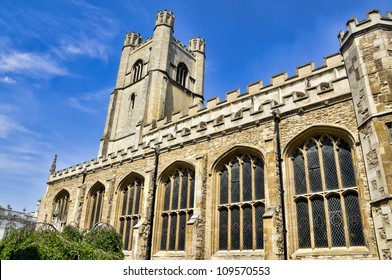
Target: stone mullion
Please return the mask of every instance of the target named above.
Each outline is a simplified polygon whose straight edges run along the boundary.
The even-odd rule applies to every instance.
[[[328,200],[325,195],[323,195],[324,209],[326,224],[327,238],[328,248],[332,248],[333,247],[332,240],[332,232],[330,222],[330,217],[328,208],[328,204],[329,204]]]
[[[177,215],[176,222],[176,229],[175,240],[175,244],[174,248],[175,247],[174,251],[178,251],[178,243],[179,235],[179,231],[180,225],[179,227],[180,221],[180,216],[178,212],[176,212],[176,217]],[[185,243],[185,240],[184,241]]]
[[[240,245],[239,247],[241,252],[243,249],[243,209],[240,205],[239,207],[240,225],[239,229],[240,241]]]
[[[183,184],[182,185],[183,179],[183,173],[181,172],[179,172],[179,181],[178,192],[177,205],[177,209],[181,209],[181,199]]]
[[[319,141],[316,141],[318,153],[319,158],[319,162],[320,170],[321,180],[322,188],[323,192],[326,192],[327,190],[325,174],[324,162],[323,158],[322,149],[323,144]]]
[[[349,229],[348,220],[347,220],[345,204],[344,197],[341,193],[339,193],[341,209],[342,217],[342,221],[344,226],[344,230],[346,243],[346,247],[348,248],[351,246],[350,242],[349,233]],[[360,221],[361,223],[363,222],[361,221]],[[358,197],[358,194],[357,195]]]
[[[257,243],[256,239],[257,235],[256,220],[256,216],[255,218],[256,213],[256,209],[254,204],[251,205],[252,213],[252,249],[255,250],[257,249]]]
[[[307,199],[309,220],[310,232],[311,248],[314,249],[315,247],[314,227],[313,222],[313,215],[311,201],[309,195],[311,192],[309,177],[309,175],[308,162],[306,150],[307,151],[306,145],[304,144],[302,152],[302,154],[304,158],[304,163],[305,179],[307,192],[306,197]]]
[[[341,171],[339,159],[339,153],[338,153],[340,149],[338,146],[338,143],[335,141],[333,142],[334,146],[334,150],[335,162],[337,175],[339,188],[341,191],[344,188],[341,176]]]
[[[170,212],[169,211],[168,216],[167,231],[167,235],[166,242],[165,251],[168,251],[169,249],[171,234],[171,218],[172,216]]]
[[[229,252],[231,249],[231,225],[232,227],[231,220],[231,209],[229,206],[228,211],[228,215],[226,216],[228,216],[227,220],[228,228],[228,233],[227,248]]]

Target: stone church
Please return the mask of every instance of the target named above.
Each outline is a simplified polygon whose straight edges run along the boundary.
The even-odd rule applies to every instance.
[[[340,51],[324,58],[324,65],[316,68],[313,63],[297,66],[295,76],[288,76],[286,72],[271,77],[269,85],[259,81],[249,84],[246,92],[234,91],[226,93],[226,100],[215,98],[204,101],[205,40],[193,37],[187,46],[173,37],[175,16],[166,10],[158,12],[152,37],[145,40],[137,33],[126,33],[115,88],[110,97],[105,125],[97,158],[58,171],[53,162],[37,222],[51,224],[59,230],[69,224],[85,229],[106,225],[114,227],[123,238],[124,254],[129,259],[392,259],[392,13],[381,14],[376,10],[369,11],[365,20],[349,19],[346,30],[339,33]]]

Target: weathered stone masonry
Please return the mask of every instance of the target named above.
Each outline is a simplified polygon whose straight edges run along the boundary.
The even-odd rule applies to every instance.
[[[220,101],[218,97],[208,100],[203,107],[205,42],[202,38],[191,39],[187,48],[173,37],[175,16],[168,11],[158,12],[153,37],[143,41],[139,33],[127,33],[122,53],[116,87],[111,96],[98,158],[50,174],[47,191],[42,200],[38,221],[53,223],[56,194],[65,189],[69,194],[66,222],[87,230],[91,216],[91,198],[97,185],[104,186],[103,200],[96,205],[100,208],[99,222],[108,223],[121,232],[122,225],[132,221],[118,219],[125,204],[119,199],[123,184],[135,176],[143,179],[141,198],[136,220],[132,227],[132,236],[124,236],[124,241],[132,243],[132,249],[124,252],[129,259],[147,259],[148,234],[152,233],[152,259],[284,259],[284,240],[287,245],[288,259],[391,259],[392,241],[392,142],[388,131],[392,121],[392,15],[389,11],[385,16],[374,10],[368,12],[366,20],[359,22],[355,18],[348,21],[346,31],[339,34],[341,52],[325,57],[323,66],[316,68],[310,63],[297,67],[295,76],[289,77],[286,72],[273,76],[267,86],[261,81],[250,84],[244,94],[237,90],[226,93],[226,100]],[[323,191],[308,195],[309,209],[314,209],[316,201],[325,201],[325,220],[328,246],[318,246],[317,218],[305,220],[310,223],[309,246],[301,245],[304,224],[300,223],[297,202],[305,199],[297,193],[293,157],[295,149],[320,135],[336,138],[336,145],[347,142],[352,160],[355,185],[349,188],[343,187],[343,178],[338,175],[339,189],[330,191],[323,180]],[[220,176],[218,168],[235,156],[248,154],[263,161],[264,188],[262,228],[257,228],[261,221],[253,214],[251,221],[246,222],[246,216],[241,216],[239,233],[232,226],[230,236],[239,236],[240,249],[219,249],[222,232],[218,208]],[[170,220],[177,221],[177,226],[164,227],[165,182],[176,184],[177,175],[181,183],[186,178],[194,185],[192,205],[187,209],[179,209],[171,214]],[[272,110],[279,110],[285,217],[282,216],[281,191],[277,161],[277,141]],[[358,199],[359,211],[357,216],[350,215],[348,205],[337,216],[330,210],[332,198],[338,195],[342,206],[350,193]],[[259,203],[252,200],[231,207],[243,213]],[[249,229],[252,233],[253,249],[243,249]],[[263,232],[263,248],[256,247],[255,231]],[[195,174],[184,178],[176,172],[185,166]],[[303,181],[312,188],[309,164]],[[339,222],[349,228],[339,235],[334,227]],[[167,249],[163,249],[162,237],[171,235]],[[320,161],[321,178],[326,178],[325,162]],[[151,205],[153,185],[157,184],[155,205]],[[156,150],[159,158],[156,182],[154,176]],[[245,172],[241,170],[238,183],[244,188]],[[346,239],[345,246],[332,245],[340,238]],[[363,239],[355,246],[355,234],[363,235]],[[190,216],[185,225],[180,221],[185,213]],[[345,169],[336,157],[334,166]],[[335,154],[340,156],[341,146],[335,146]],[[154,221],[151,225],[151,206],[154,210]],[[360,222],[361,232],[354,232]],[[321,156],[322,144],[316,150]],[[283,234],[283,222],[288,232]],[[312,210],[307,214],[313,216],[316,212]],[[176,197],[173,190],[170,197]]]

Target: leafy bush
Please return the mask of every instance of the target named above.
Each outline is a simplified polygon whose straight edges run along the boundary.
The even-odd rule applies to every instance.
[[[91,260],[97,259],[110,260],[119,260],[123,259],[122,246],[121,237],[111,228],[97,228],[83,234],[76,228],[67,225],[62,232],[46,230],[35,230],[31,227],[26,227],[13,231],[0,242],[0,259],[7,260],[63,260],[76,260],[80,259]]]

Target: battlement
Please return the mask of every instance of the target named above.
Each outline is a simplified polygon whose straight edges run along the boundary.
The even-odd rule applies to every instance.
[[[174,31],[174,25],[175,17],[172,11],[169,12],[166,10],[163,11],[159,11],[157,14],[156,19],[155,28],[160,25],[165,25],[169,27],[171,27],[172,31]]]
[[[296,67],[296,75],[289,78],[286,71],[271,78],[271,84],[263,86],[263,82],[259,81],[248,85],[248,91],[243,93],[238,89],[226,93],[226,100],[221,100],[217,97],[208,100],[205,107],[201,104],[192,105],[186,110],[175,113],[170,120],[163,118],[152,124],[143,127],[139,127],[142,138],[139,144],[109,154],[105,157],[100,157],[50,174],[49,182],[77,177],[83,174],[138,160],[154,155],[154,151],[151,146],[159,145],[161,152],[168,151],[215,138],[254,126],[264,125],[272,120],[271,111],[279,107],[282,117],[294,114],[301,114],[309,110],[325,107],[350,97],[350,89],[345,68],[340,54],[338,53],[324,58],[324,65],[316,68],[312,62]]]
[[[125,37],[124,46],[130,46],[135,47],[142,43],[142,36],[138,33],[132,32],[128,32]]]
[[[366,19],[362,21],[358,21],[357,18],[353,18],[347,21],[346,25],[348,29],[344,32],[343,30],[339,32],[338,38],[342,47],[353,34],[360,32],[379,24],[392,26],[392,12],[387,11],[385,18],[381,15],[379,10],[371,10],[367,12]]]
[[[189,49],[192,51],[198,51],[204,53],[205,51],[205,40],[199,37],[195,38],[191,38],[193,39],[189,40]]]

